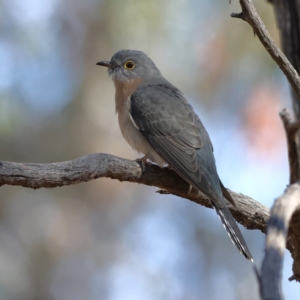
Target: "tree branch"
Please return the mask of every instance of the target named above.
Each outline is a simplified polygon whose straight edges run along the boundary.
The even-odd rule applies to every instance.
[[[271,217],[268,224],[266,243],[266,250],[264,259],[262,265],[261,274],[259,279],[260,283],[260,288],[262,299],[267,299],[282,300],[283,298],[281,288],[281,277],[283,262],[283,258],[286,242],[287,233],[289,228],[289,224],[295,212],[300,209],[300,185],[297,183],[288,187],[283,195],[276,200],[271,210]],[[298,275],[294,273],[293,279],[299,280]]]
[[[285,108],[280,114],[282,121],[283,121],[284,127],[286,133],[288,153],[289,162],[290,176],[290,184],[294,183],[300,180],[300,170],[299,159],[300,155],[299,150],[299,136],[297,133],[300,128],[300,121],[296,122],[293,122],[291,116]]]
[[[167,168],[161,168],[155,165],[146,164],[142,169],[142,162],[124,159],[110,155],[98,153],[82,157],[69,161],[45,164],[35,163],[20,163],[4,161],[0,162],[0,186],[7,184],[21,186],[34,189],[43,188],[50,188],[90,181],[97,178],[106,177],[123,181],[134,182],[150,186],[155,186],[161,189],[158,193],[170,193],[185,198],[202,205],[211,208],[209,201],[205,196],[194,189],[190,191],[190,185],[186,182],[173,171]],[[265,233],[267,222],[269,218],[269,209],[247,196],[229,191],[236,202],[236,207],[228,206],[236,220],[248,229],[258,229]]]
[[[299,74],[300,68],[300,22],[299,18],[300,12],[300,6],[298,0],[272,0],[273,5],[275,9],[275,13],[280,33],[281,44],[283,51],[295,69]],[[294,92],[292,92],[293,111],[295,115],[298,120],[300,119],[300,100]]]
[[[281,278],[283,259],[283,254],[286,244],[291,253],[294,260],[293,267],[293,275],[291,279],[300,280],[300,213],[299,209],[300,195],[300,188],[298,184],[293,184],[286,190],[285,194],[276,201],[272,210],[268,230],[266,244],[266,252],[262,267],[262,274],[259,278],[261,295],[262,299],[282,299],[281,288]],[[300,79],[298,74],[286,57],[277,46],[272,39],[250,0],[239,0],[242,8],[242,13],[230,15],[233,17],[242,19],[249,23],[265,48],[284,73],[290,83],[295,94],[300,100]],[[296,134],[299,128],[299,122],[293,123],[290,116],[286,111],[282,111],[281,116],[286,132],[288,147],[288,151],[290,170],[290,183],[298,182],[300,178],[299,157],[299,135]],[[288,231],[288,238],[286,238]]]
[[[280,114],[283,122],[286,134],[287,140],[288,156],[289,160],[290,176],[290,184],[294,183],[299,182],[300,178],[300,164],[299,141],[299,137],[300,121],[293,122],[290,114],[284,109]],[[296,213],[293,208],[297,202],[290,197],[289,205],[285,204],[286,211],[293,210],[295,212],[291,214],[288,220],[289,228],[289,232],[288,239],[292,249],[291,253],[294,260],[293,265],[293,276],[289,279],[300,281],[300,209]]]
[[[277,64],[281,69],[287,78],[291,85],[299,100],[300,98],[300,78],[297,72],[286,57],[272,39],[270,35],[251,1],[252,0],[240,0],[240,4],[242,9],[242,13],[232,13],[230,17],[236,18],[240,18],[249,23],[265,48]]]

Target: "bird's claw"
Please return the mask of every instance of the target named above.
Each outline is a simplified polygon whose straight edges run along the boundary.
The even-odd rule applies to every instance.
[[[147,158],[145,155],[144,157],[136,159],[136,162],[141,162],[142,171],[145,172],[146,170],[146,164],[152,165],[151,164],[148,160],[147,162]]]
[[[164,168],[169,170],[173,170],[173,169],[169,164],[164,167]]]

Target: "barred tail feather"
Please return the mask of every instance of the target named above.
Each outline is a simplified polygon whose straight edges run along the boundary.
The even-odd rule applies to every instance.
[[[229,210],[225,205],[223,208],[214,207],[221,220],[223,225],[234,245],[237,247],[241,254],[242,254],[249,260],[254,261],[249,249],[238,227],[238,226]]]

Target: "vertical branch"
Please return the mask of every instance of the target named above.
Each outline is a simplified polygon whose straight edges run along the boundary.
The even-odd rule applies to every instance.
[[[260,286],[260,291],[262,299],[282,300],[283,298],[281,288],[283,257],[286,245],[287,235],[290,221],[295,211],[300,208],[300,188],[299,184],[293,184],[288,187],[283,195],[276,200],[271,210],[271,217],[268,224],[266,242],[266,250],[264,259],[262,264],[261,273],[259,276]]]
[[[295,69],[299,74],[300,68],[300,8],[299,1],[295,0],[272,0],[275,9],[275,13],[280,33],[282,49],[285,54]],[[300,100],[292,90],[293,105],[293,109],[297,120],[300,120]]]
[[[262,266],[261,272],[258,276],[260,286],[260,290],[262,299],[267,299],[282,300],[281,283],[284,250],[288,240],[289,248],[294,259],[293,268],[293,275],[290,279],[300,280],[300,230],[299,226],[300,220],[300,166],[299,135],[300,121],[293,123],[290,115],[286,111],[282,111],[281,116],[286,133],[290,171],[290,185],[282,196],[276,200],[272,209],[269,223],[267,228],[266,247],[266,251]],[[242,12],[231,14],[232,17],[239,18],[249,23],[265,48],[273,59],[281,69],[290,83],[294,94],[294,107],[296,115],[299,119],[300,113],[300,79],[296,70],[300,70],[300,33],[299,16],[300,4],[295,0],[273,0],[275,5],[279,23],[284,30],[283,34],[290,34],[283,38],[286,43],[285,51],[292,60],[293,66],[274,42],[250,0],[240,0]]]
[[[287,140],[288,155],[290,174],[290,184],[294,183],[300,180],[300,171],[299,148],[299,136],[297,133],[300,128],[300,121],[294,123],[293,124],[291,115],[284,109],[280,114],[281,118],[283,122]]]

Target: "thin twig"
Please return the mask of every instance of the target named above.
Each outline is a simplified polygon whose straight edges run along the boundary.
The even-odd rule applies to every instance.
[[[300,100],[300,78],[297,72],[279,48],[272,39],[269,33],[260,17],[257,12],[251,0],[240,0],[240,4],[242,9],[242,13],[232,13],[230,17],[236,18],[240,18],[249,23],[265,48],[269,53],[273,59],[281,69],[286,76],[297,96]]]

